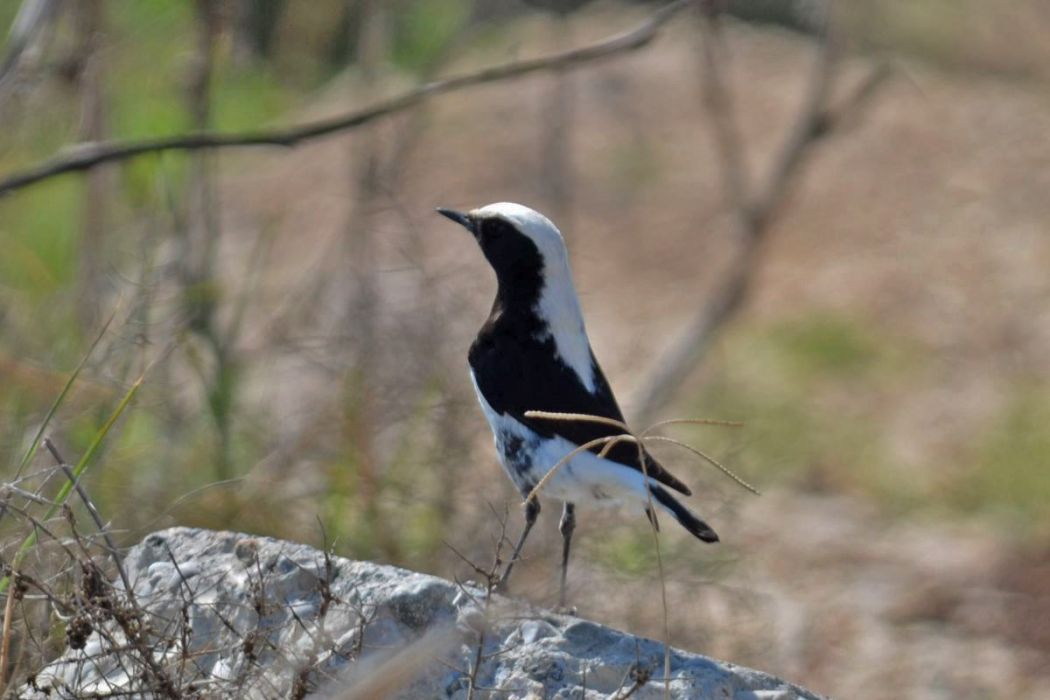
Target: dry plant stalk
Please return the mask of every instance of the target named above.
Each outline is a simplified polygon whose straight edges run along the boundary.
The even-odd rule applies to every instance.
[[[644,449],[646,440],[665,442],[676,445],[688,450],[714,466],[736,483],[755,495],[760,494],[754,487],[716,460],[705,453],[682,442],[671,438],[649,435],[654,430],[667,425],[685,424],[736,427],[741,426],[739,422],[704,419],[673,419],[659,422],[649,426],[641,434],[635,435],[623,421],[597,415],[526,410],[525,417],[543,420],[558,420],[588,422],[606,425],[622,430],[621,434],[597,438],[577,447],[565,455],[548,470],[528,495],[525,502],[534,500],[558,470],[582,452],[601,446],[598,456],[604,458],[616,444],[627,443],[636,445],[643,478],[647,483],[649,478]],[[670,686],[670,652],[671,646],[666,579],[659,538],[659,528],[651,492],[646,488],[647,512],[653,515],[649,518],[653,540],[661,591],[664,657],[664,696],[669,698]],[[649,680],[649,674],[639,675],[634,686],[622,697],[628,697]]]
[[[9,679],[8,675],[12,627],[13,627],[14,607],[18,585],[18,574],[16,570],[12,575],[16,582],[14,587],[9,591],[5,602],[2,635],[0,642],[0,696],[6,690]]]
[[[673,419],[660,421],[649,426],[643,431],[636,435],[621,421],[602,416],[582,414],[540,411],[526,411],[525,417],[546,420],[563,420],[598,423],[621,429],[623,434],[597,438],[579,446],[564,456],[544,475],[526,498],[526,502],[533,500],[559,469],[578,455],[595,447],[602,446],[599,456],[604,457],[617,443],[628,443],[643,446],[648,441],[664,442],[678,446],[691,452],[713,466],[737,484],[755,495],[760,495],[759,491],[752,485],[720,462],[704,452],[681,441],[664,436],[650,435],[652,431],[668,425],[707,425],[727,427],[742,427],[742,422],[708,419]],[[644,464],[642,459],[644,477],[648,478]]]

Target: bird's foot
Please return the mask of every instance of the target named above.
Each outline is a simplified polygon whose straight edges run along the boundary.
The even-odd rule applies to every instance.
[[[556,614],[574,617],[579,617],[576,606],[567,605],[564,601],[553,610]]]
[[[509,567],[504,573],[497,578],[493,577],[496,580],[491,584],[491,592],[506,595],[509,587]]]
[[[505,594],[508,589],[508,584],[511,572],[517,560],[513,559],[507,563],[506,567],[491,589],[495,592]]]

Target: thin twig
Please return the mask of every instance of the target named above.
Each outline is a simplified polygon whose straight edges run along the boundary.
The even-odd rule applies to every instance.
[[[130,588],[125,591],[129,606],[123,609],[114,598],[111,602],[110,612],[113,620],[123,633],[128,643],[127,650],[137,652],[144,664],[143,673],[155,684],[150,687],[171,700],[178,700],[182,697],[176,684],[166,669],[154,656],[155,646],[147,637],[149,629],[146,624],[147,616],[145,612],[138,604],[133,592]],[[102,575],[92,560],[90,554],[77,529],[72,510],[67,503],[62,503],[62,511],[68,522],[73,539],[81,550],[83,559],[72,558],[80,563],[84,571],[95,571],[102,580]],[[100,606],[98,600],[86,600],[86,604],[97,610]],[[118,653],[111,656],[120,664],[124,663],[123,655]],[[115,647],[114,643],[110,640],[110,648]]]
[[[45,437],[42,442],[72,484],[103,538],[120,576],[128,595],[132,595],[132,587],[123,563],[123,559],[110,534],[107,526],[94,503],[74,473],[71,466],[65,461],[50,438]]]
[[[37,494],[10,484],[6,483],[0,486],[0,498],[3,502],[2,510],[6,511],[9,498],[13,495],[19,496],[37,504],[50,506],[55,504],[55,502]]]
[[[626,680],[633,676],[634,680],[633,684],[623,692],[619,692],[614,696],[613,700],[626,700],[636,693],[640,689],[651,679],[651,670],[647,667],[636,665],[629,668],[620,684],[621,688]]]
[[[0,179],[0,197],[23,188],[62,174],[87,170],[104,163],[126,160],[148,154],[170,151],[191,151],[232,147],[271,146],[293,147],[310,140],[353,129],[412,107],[433,97],[475,86],[517,78],[543,71],[574,69],[599,60],[640,49],[653,41],[671,18],[688,5],[689,0],[674,0],[658,10],[644,22],[635,28],[593,44],[543,57],[513,62],[431,82],[365,109],[292,127],[234,133],[193,133],[131,141],[114,141],[80,144],[43,162]]]
[[[485,639],[484,628],[478,632],[478,639],[475,651],[475,657],[470,667],[470,672],[468,678],[468,685],[467,700],[473,700],[475,694],[478,689],[477,682],[477,678],[483,659],[483,654]]]
[[[484,569],[472,561],[446,540],[442,540],[442,543],[458,558],[470,567],[480,576],[486,579],[490,578],[492,574],[490,571]]]

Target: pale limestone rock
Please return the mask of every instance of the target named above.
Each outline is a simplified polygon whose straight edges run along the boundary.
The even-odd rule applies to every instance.
[[[640,670],[652,676],[630,696],[642,700],[663,698],[663,645],[574,617],[558,615],[498,596],[486,604],[483,590],[390,566],[331,558],[308,546],[236,533],[174,528],[150,535],[128,553],[124,565],[148,629],[131,645],[115,620],[103,613],[91,619],[93,630],[81,650],[70,649],[35,676],[35,685],[22,688],[24,698],[97,696],[162,697],[156,673],[149,673],[141,652],[128,651],[127,646],[150,650],[153,662],[183,697],[351,697],[366,684],[388,683],[378,695],[407,698],[466,698],[471,681],[468,674],[481,641],[484,659],[474,681],[479,688],[500,688],[502,693],[477,693],[474,697],[594,699],[626,694]],[[727,700],[814,700],[819,697],[767,674],[677,650],[671,650],[670,697]],[[118,583],[114,598],[124,595]]]

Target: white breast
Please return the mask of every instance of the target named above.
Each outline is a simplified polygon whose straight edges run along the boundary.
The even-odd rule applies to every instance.
[[[578,454],[567,463],[563,464],[545,486],[540,496],[564,501],[605,507],[624,505],[644,510],[648,502],[644,476],[638,471],[586,451]],[[492,431],[501,463],[510,478],[524,495],[553,467],[579,446],[561,437],[545,438],[510,416],[496,412],[482,394],[473,371],[470,375],[479,402]],[[528,444],[532,460],[524,469],[507,463],[503,444],[508,436],[516,436]]]

